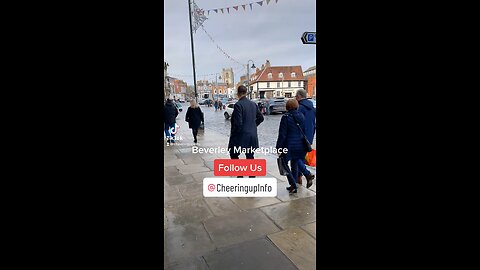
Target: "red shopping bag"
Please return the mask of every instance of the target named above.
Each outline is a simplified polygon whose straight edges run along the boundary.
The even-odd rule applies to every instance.
[[[312,151],[307,153],[305,157],[306,165],[309,166],[315,167],[316,165],[316,151],[314,148]]]

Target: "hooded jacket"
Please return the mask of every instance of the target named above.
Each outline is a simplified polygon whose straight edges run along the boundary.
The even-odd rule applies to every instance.
[[[302,113],[304,115],[305,119],[305,134],[307,138],[310,142],[312,145],[313,141],[313,138],[315,133],[316,121],[316,110],[313,106],[313,104],[310,100],[306,99],[303,99],[299,101],[299,106],[298,111]]]

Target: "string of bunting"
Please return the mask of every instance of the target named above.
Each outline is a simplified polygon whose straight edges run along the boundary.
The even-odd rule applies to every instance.
[[[203,25],[201,25],[202,30],[206,33],[209,38],[217,47],[227,58],[236,63],[244,68],[244,65],[229,55],[217,44],[216,43],[212,36],[206,31]]]
[[[257,1],[245,4],[234,6],[222,8],[218,8],[207,10],[207,15],[211,14],[210,13],[210,12],[218,14],[219,10],[222,14],[225,14],[225,10],[229,15],[230,13],[231,8],[233,13],[233,8],[236,12],[237,11],[241,10],[238,8],[241,6],[245,12],[248,9],[245,7],[249,6],[251,11],[253,10],[253,6],[255,3],[259,5],[259,6],[263,6],[263,4],[265,1],[267,6],[272,0],[263,0],[261,1]],[[276,4],[277,2],[278,4],[278,0],[274,0]]]

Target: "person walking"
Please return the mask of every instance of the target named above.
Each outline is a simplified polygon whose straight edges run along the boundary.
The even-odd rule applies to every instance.
[[[200,126],[200,124],[204,122],[203,113],[198,105],[194,99],[190,102],[191,106],[188,109],[186,113],[185,121],[189,123],[189,128],[192,129],[192,133],[194,138],[194,143],[197,143],[197,138],[198,130]]]
[[[223,107],[223,105],[220,99],[218,102],[218,106],[221,111]]]
[[[241,148],[250,150],[250,146],[254,149],[259,147],[257,130],[257,126],[261,124],[264,120],[263,116],[260,112],[257,105],[246,97],[247,93],[247,88],[241,84],[237,90],[238,101],[235,103],[233,112],[231,118],[231,129],[228,147],[230,150],[230,155],[231,159],[239,159],[240,153],[234,150]],[[254,159],[254,152],[246,152],[246,159]],[[254,175],[249,177],[254,178]],[[243,176],[239,176],[240,179]]]
[[[286,161],[290,161],[291,172],[286,176],[291,187],[286,187],[290,194],[297,193],[297,188],[296,182],[299,171],[299,160],[304,159],[307,152],[303,139],[303,135],[299,129],[299,125],[304,132],[305,128],[304,123],[306,118],[297,109],[299,106],[298,102],[294,99],[287,100],[286,107],[287,111],[281,118],[279,129],[279,133],[276,144],[276,149],[287,148],[288,150],[286,154],[282,154]]]
[[[171,131],[175,129],[176,119],[179,113],[178,110],[173,102],[171,98],[168,98],[166,104],[165,102],[164,111],[164,129],[167,140],[167,146],[171,143],[175,143],[175,134],[171,133]]]
[[[299,89],[296,93],[295,97],[299,104],[298,111],[304,115],[305,119],[305,135],[310,143],[313,144],[313,140],[315,132],[316,124],[316,110],[313,106],[313,103],[307,99],[307,92],[303,89]],[[298,176],[298,183],[302,185],[302,173],[306,177],[307,181],[307,189],[313,184],[313,180],[315,177],[306,167],[305,162],[305,158],[299,160],[299,167],[300,173]]]
[[[216,112],[218,108],[218,100],[215,100],[214,104],[215,110]]]

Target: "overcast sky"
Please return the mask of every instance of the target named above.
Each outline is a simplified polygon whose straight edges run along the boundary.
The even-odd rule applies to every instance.
[[[234,68],[235,85],[239,80],[240,76],[246,73],[246,69],[228,58],[218,49],[217,45],[233,58],[244,65],[250,60],[254,60],[255,66],[260,67],[268,58],[272,66],[300,65],[303,71],[312,66],[316,65],[316,45],[302,44],[300,39],[303,32],[309,31],[316,32],[316,0],[280,0],[276,3],[272,0],[267,4],[265,0],[262,6],[258,5],[255,0],[195,0],[198,7],[205,10],[205,14],[208,18],[203,24],[205,29],[215,41],[215,44],[200,27],[194,34],[195,61],[197,81],[206,79],[211,81],[215,79],[215,75],[203,76],[207,74],[220,73],[223,68]],[[188,0],[164,0],[164,53],[165,61],[169,63],[168,73],[172,76],[186,81],[189,85],[193,85],[193,74],[188,11]],[[238,11],[230,8],[230,14],[225,8],[223,15],[219,9],[217,13],[211,11],[209,16],[206,11],[210,9],[230,7],[239,5]],[[254,2],[252,11],[248,4]],[[241,4],[247,4],[245,12]]]

